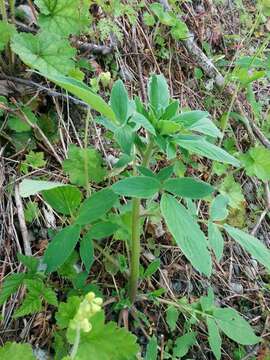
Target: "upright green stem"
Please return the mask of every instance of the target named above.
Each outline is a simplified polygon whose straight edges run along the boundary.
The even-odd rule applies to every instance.
[[[88,141],[89,131],[89,127],[91,116],[91,111],[90,107],[88,107],[85,122],[85,129],[84,140],[85,158],[84,164],[85,172],[85,186],[87,194],[87,196],[88,198],[91,194],[91,187],[89,182],[88,167],[88,160],[87,153]]]
[[[2,17],[3,21],[8,22],[7,11],[6,12],[5,0],[0,0],[0,10]]]
[[[77,327],[76,332],[75,340],[71,351],[70,356],[71,359],[75,359],[78,349],[80,341],[80,327]]]
[[[140,256],[141,247],[140,246],[140,204],[141,202],[139,198],[134,198],[132,202],[132,224],[131,247],[130,251],[131,259],[130,266],[129,289],[129,298],[131,303],[135,303],[134,302],[136,298],[138,283],[139,276]],[[153,148],[153,142],[154,141],[150,140],[145,153],[142,163],[143,166],[148,166],[151,156]]]

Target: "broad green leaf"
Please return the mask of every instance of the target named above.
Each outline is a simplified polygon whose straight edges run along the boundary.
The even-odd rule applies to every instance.
[[[119,197],[110,189],[105,188],[97,192],[96,192],[83,202],[81,207],[79,210],[78,217],[76,221],[77,224],[82,225],[90,224],[97,220],[101,218],[113,207]]]
[[[0,52],[4,50],[6,45],[7,45],[11,38],[16,32],[16,30],[15,26],[4,21],[0,20],[0,32],[1,36],[0,41]]]
[[[228,203],[231,208],[236,209],[240,209],[245,201],[244,194],[243,196],[241,185],[237,182],[234,179],[233,175],[227,175],[219,187],[220,194],[228,198]]]
[[[150,177],[154,178],[156,177],[154,171],[153,173],[150,169],[143,166],[138,166],[137,168],[141,175]]]
[[[218,262],[221,260],[223,254],[224,242],[222,235],[217,225],[215,224],[211,221],[209,221],[208,226],[208,237],[209,243],[214,252]]]
[[[208,158],[214,160],[230,164],[238,168],[240,165],[239,161],[231,155],[222,149],[210,143],[204,139],[197,137],[189,137],[189,138],[182,136],[178,136],[180,137],[175,138],[175,142],[183,148],[191,152]]]
[[[96,240],[100,240],[104,238],[106,238],[112,235],[116,232],[119,227],[117,224],[107,221],[101,221],[91,226],[91,227],[88,233],[91,238]]]
[[[207,317],[207,321],[208,335],[208,341],[212,351],[213,351],[214,354],[216,359],[219,360],[221,359],[221,347],[222,341],[221,337],[219,333],[219,330],[214,319]]]
[[[215,138],[219,137],[220,139],[222,136],[222,134],[220,130],[214,125],[213,121],[208,118],[203,118],[199,120],[194,124],[186,128],[190,129],[189,130],[198,132]]]
[[[71,47],[68,41],[52,33],[45,33],[43,32],[36,35],[24,33],[17,34],[12,38],[11,45],[12,50],[18,55],[25,64],[47,75],[55,75],[59,73],[66,74],[72,69],[74,69],[74,62],[72,59],[76,53],[75,49]]]
[[[100,96],[96,94],[86,85],[82,82],[59,74],[49,74],[45,71],[40,70],[43,76],[46,77],[53,82],[71,93],[89,105],[90,107],[106,117],[113,122],[117,122],[116,121],[115,115],[111,108]]]
[[[199,302],[201,306],[203,312],[207,313],[212,311],[215,306],[214,301],[215,301],[213,289],[210,287],[209,286],[207,296],[201,296]]]
[[[24,121],[20,118],[16,116],[11,116],[13,115],[9,116],[7,124],[9,128],[9,129],[13,130],[13,131],[18,133],[31,131],[31,126]]]
[[[189,31],[187,27],[187,26],[184,21],[183,21],[178,18],[176,18],[174,25],[171,29],[171,34],[174,39],[178,40],[182,40],[187,38],[191,35],[189,35]]]
[[[146,354],[144,360],[157,360],[158,353],[158,349],[157,338],[154,336],[152,336],[147,345],[146,352]]]
[[[270,150],[265,148],[261,146],[259,146],[249,150],[246,154],[242,155],[241,159],[245,167],[246,172],[248,176],[255,176],[259,178],[261,180],[266,181],[270,180]]]
[[[42,194],[45,201],[56,211],[66,215],[72,215],[80,204],[82,196],[80,191],[74,186],[68,185],[64,187],[58,187],[50,190],[42,191]]]
[[[227,218],[227,217],[229,213],[227,209],[227,206],[229,202],[229,198],[228,197],[221,194],[214,198],[211,204],[210,211],[210,217],[212,221],[221,221]]]
[[[177,308],[174,306],[169,306],[166,310],[166,321],[171,331],[174,331],[176,328],[177,321],[179,316],[179,312]]]
[[[63,161],[63,170],[69,175],[71,183],[76,185],[83,186],[87,188],[90,182],[94,182],[99,183],[104,179],[106,172],[105,168],[103,167],[103,163],[101,155],[94,149],[89,148],[83,149],[71,143],[68,150],[68,159]]]
[[[42,295],[43,298],[48,304],[56,306],[58,305],[57,297],[55,291],[49,287],[45,287],[43,290]]]
[[[240,315],[237,311],[231,308],[217,308],[213,311],[213,315],[218,326],[225,334],[227,336],[231,339],[240,344],[245,345],[252,345],[258,343],[261,339],[254,334],[253,330],[247,321],[242,317]]]
[[[130,122],[133,123],[134,123],[139,126],[144,128],[145,129],[150,133],[153,135],[156,135],[156,133],[155,129],[151,123],[146,117],[139,113],[136,113],[131,117]]]
[[[122,124],[126,123],[127,119],[128,113],[129,100],[127,91],[122,81],[123,80],[117,80],[114,84],[112,88],[110,102],[111,107],[114,112],[116,117],[118,121]]]
[[[16,274],[12,274],[7,276],[4,280],[1,287],[0,294],[0,305],[3,305],[6,300],[14,293],[18,290],[21,285],[22,285],[26,275],[23,273],[18,273]]]
[[[171,195],[163,195],[161,201],[161,212],[170,231],[181,250],[194,267],[200,272],[209,277],[212,271],[212,262],[210,253],[207,248],[207,241],[204,234],[201,230],[199,226],[194,220],[187,210]]]
[[[41,298],[34,295],[35,294],[28,293],[25,297],[21,305],[15,312],[13,316],[15,318],[17,318],[22,317],[27,315],[36,313],[41,311],[42,309],[42,303]]]
[[[82,333],[81,335],[80,344],[78,349],[77,356],[80,360],[87,360],[91,359],[108,360],[114,359],[121,360],[130,360],[135,358],[138,351],[139,351],[139,347],[136,342],[136,336],[133,335],[124,328],[120,328],[113,322],[111,322],[104,324],[105,317],[103,312],[100,312],[90,319],[94,326],[89,333]]]
[[[148,85],[148,93],[149,101],[154,111],[158,111],[165,108],[169,105],[169,96],[170,98],[168,86],[165,77],[162,75],[152,75],[150,78]]]
[[[4,346],[0,348],[0,356],[1,360],[9,360],[13,359],[28,360],[33,360],[37,359],[34,356],[32,348],[30,344],[22,344],[14,342],[6,342]]]
[[[258,240],[257,238],[229,225],[225,224],[224,227],[225,229],[232,238],[237,242],[258,261],[262,264],[269,270],[270,270],[270,250],[264,245],[262,241]]]
[[[198,110],[194,110],[192,111],[186,111],[179,114],[175,116],[174,121],[181,123],[184,127],[188,128],[188,127],[192,126],[202,119],[209,117],[209,113],[205,111]]]
[[[80,256],[82,261],[85,266],[86,270],[89,272],[92,265],[94,261],[94,253],[93,240],[91,236],[88,231],[83,237],[80,243]]]
[[[162,115],[162,119],[167,120],[169,120],[173,118],[177,114],[179,107],[179,102],[178,100],[174,100],[169,104]]]
[[[35,4],[40,8],[40,14],[38,18],[38,22],[41,28],[45,31],[54,33],[63,36],[67,36],[71,34],[77,35],[82,31],[87,29],[90,23],[89,14],[89,1],[85,0],[35,0]]]
[[[112,188],[114,192],[120,195],[125,196],[140,198],[147,198],[151,197],[156,194],[159,190],[161,185],[159,181],[151,177],[145,176],[133,176],[135,177],[130,177],[119,181],[112,185]]]
[[[20,183],[19,187],[19,191],[21,196],[24,197],[28,197],[36,194],[43,191],[53,189],[55,188],[67,186],[66,184],[63,184],[59,182],[43,181],[37,180],[25,179]]]
[[[134,142],[134,138],[135,134],[133,129],[128,125],[124,125],[126,126],[119,127],[114,133],[114,135],[115,139],[125,154],[130,155],[131,153]]]
[[[56,234],[49,244],[45,252],[44,257],[44,261],[47,265],[47,271],[50,272],[55,271],[59,267],[64,264],[64,263],[68,258],[71,254],[75,247],[79,239],[81,227],[77,225],[73,225],[64,228]]]
[[[37,272],[38,267],[39,263],[38,259],[32,256],[28,256],[18,253],[17,252],[17,257],[20,262],[27,268],[28,272],[33,274]]]
[[[173,356],[179,358],[183,357],[187,354],[189,350],[196,342],[196,332],[189,332],[184,335],[180,337],[177,338],[175,342],[175,346],[173,349]]]
[[[183,177],[185,178],[174,178],[166,180],[163,185],[163,189],[174,194],[178,196],[191,198],[196,199],[204,198],[205,197],[209,195],[216,190],[210,185],[202,181],[196,180],[192,178],[188,177]]]

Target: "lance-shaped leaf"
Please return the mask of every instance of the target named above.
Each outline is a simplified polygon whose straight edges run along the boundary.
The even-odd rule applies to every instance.
[[[187,210],[180,204],[177,201],[172,195],[163,195],[161,201],[161,212],[170,231],[181,250],[195,268],[200,272],[209,277],[212,271],[212,265],[210,253],[207,248],[207,241],[204,234],[201,230],[199,226],[194,220]]]
[[[174,194],[178,196],[191,198],[196,199],[204,198],[205,197],[211,194],[215,189],[210,185],[202,181],[196,180],[192,178],[186,177],[184,178],[174,178],[166,180],[163,185],[164,190],[165,190]]]
[[[225,229],[232,238],[237,242],[258,261],[262,264],[269,270],[270,270],[270,252],[264,244],[259,240],[253,236],[246,233],[242,231],[227,224],[225,224],[224,227]]]
[[[219,261],[220,261],[222,257],[223,254],[224,242],[222,235],[217,225],[211,221],[209,221],[208,226],[208,237],[209,243],[214,252],[218,262]]]
[[[125,123],[127,119],[128,113],[129,100],[127,91],[122,81],[121,80],[117,80],[114,84],[111,93],[110,104],[115,114],[117,119],[121,124]]]
[[[166,108],[169,104],[169,91],[167,83],[165,77],[162,75],[152,75],[150,78],[148,85],[148,93],[149,101],[152,106],[154,110],[159,110],[163,108]]]
[[[78,241],[80,234],[81,227],[77,225],[72,225],[74,226],[69,226],[65,228],[58,232],[49,244],[49,245],[45,252],[44,257],[44,261],[47,265],[47,271],[50,272],[55,271],[59,267],[64,264],[64,263],[68,258],[71,254],[75,247]]]

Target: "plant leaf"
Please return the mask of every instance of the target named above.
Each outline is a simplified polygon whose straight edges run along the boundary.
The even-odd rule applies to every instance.
[[[196,343],[196,332],[189,332],[184,335],[180,337],[177,338],[175,342],[175,346],[173,350],[173,356],[179,358],[180,358],[186,355],[191,347]]]
[[[114,192],[120,195],[125,196],[140,198],[148,198],[154,195],[159,191],[160,187],[160,182],[152,177],[144,176],[129,177],[119,181],[112,185],[112,188]]]
[[[258,261],[262,264],[269,270],[270,270],[270,252],[264,244],[259,240],[253,236],[246,233],[242,231],[227,224],[225,224],[224,227],[225,229],[232,238],[237,242]]]
[[[100,240],[104,238],[106,238],[112,235],[116,232],[119,227],[117,224],[107,221],[102,221],[92,225],[92,226],[88,233],[91,238],[96,240]]]
[[[52,33],[45,33],[43,32],[36,35],[23,33],[17,34],[12,38],[11,45],[12,50],[18,55],[25,64],[45,74],[51,75],[55,75],[59,73],[66,74],[75,67],[72,59],[76,53],[75,49],[71,47],[68,41]]]
[[[19,191],[21,196],[24,197],[28,197],[36,194],[43,191],[53,189],[55,188],[67,186],[66,184],[63,184],[59,182],[44,181],[38,180],[25,179],[20,183],[19,187]]]
[[[81,31],[86,30],[89,25],[90,21],[89,16],[89,1],[85,0],[34,0],[35,4],[39,7],[40,11],[38,22],[41,28],[47,31],[63,36],[67,36],[71,34],[75,35],[80,33]]]
[[[210,211],[210,217],[212,221],[221,221],[227,218],[227,217],[229,213],[227,209],[227,206],[229,202],[229,198],[228,197],[221,194],[214,198],[211,204]]]
[[[25,297],[21,305],[15,312],[13,316],[15,318],[16,318],[39,312],[42,310],[42,302],[40,297],[33,295],[35,294],[28,293]]]
[[[127,91],[122,81],[123,80],[117,80],[114,84],[112,88],[110,102],[111,107],[114,112],[117,119],[121,124],[125,124],[127,120],[128,112],[129,100]]]
[[[111,189],[105,188],[95,193],[83,202],[81,207],[79,211],[78,217],[76,221],[77,224],[82,225],[90,224],[99,219],[103,217],[113,206],[117,202],[118,197]]]
[[[209,277],[212,271],[212,266],[211,257],[207,247],[207,241],[203,232],[186,209],[180,204],[177,201],[172,195],[163,195],[161,201],[161,212],[170,231],[181,250],[194,267],[200,272]]]
[[[37,360],[34,356],[32,348],[30,344],[28,344],[24,343],[24,344],[13,342],[6,342],[4,346],[0,348],[0,356],[1,360],[19,359],[22,360]]]
[[[113,122],[117,122],[116,121],[115,115],[111,108],[100,96],[96,94],[86,85],[82,82],[59,74],[49,74],[45,71],[40,70],[43,76],[46,77],[53,82],[71,93],[89,105],[89,106],[103,115]]]
[[[153,135],[156,135],[156,133],[155,129],[149,120],[143,115],[139,113],[136,113],[131,117],[130,122],[132,122],[139,126],[144,128],[145,129],[150,133]]]
[[[18,273],[16,274],[12,274],[7,276],[4,281],[1,287],[0,298],[0,305],[3,305],[6,300],[14,293],[16,292],[23,283],[24,280],[26,276],[26,274],[22,273]]]
[[[1,36],[0,41],[0,52],[3,51],[13,35],[16,33],[16,29],[14,25],[7,23],[6,21],[0,20],[0,32]]]
[[[219,360],[221,359],[221,347],[222,341],[221,337],[219,333],[219,330],[216,324],[215,320],[209,317],[206,318],[207,323],[208,333],[208,341],[211,348],[214,354],[216,359]]]
[[[72,225],[65,228],[58,232],[49,244],[45,252],[44,257],[44,261],[47,265],[47,271],[50,272],[55,271],[59,267],[64,264],[64,263],[68,258],[71,254],[75,247],[79,239],[81,227],[77,225]]]
[[[83,236],[83,237],[80,243],[80,256],[84,265],[85,265],[86,270],[89,272],[92,265],[94,261],[94,250],[92,237],[90,231]]]
[[[196,199],[204,198],[205,197],[211,194],[211,193],[216,190],[210,185],[202,181],[196,180],[190,177],[186,177],[182,178],[175,178],[166,180],[163,185],[164,190],[165,190],[174,194],[178,196],[191,198]]]
[[[34,274],[37,272],[39,262],[38,259],[32,256],[28,256],[18,253],[17,252],[17,257],[20,262],[26,267],[29,273]]]
[[[151,105],[154,110],[158,110],[166,108],[169,104],[169,91],[167,83],[165,77],[162,75],[152,75],[150,78],[148,86],[148,93],[149,101]]]
[[[169,306],[166,310],[166,321],[169,326],[170,330],[173,331],[176,329],[176,326],[179,315],[179,311],[177,310],[175,306]]]
[[[114,135],[115,139],[120,146],[122,150],[125,154],[130,155],[134,141],[134,136],[135,134],[133,129],[128,125],[124,125],[126,126],[119,127],[114,133]]]
[[[80,190],[73,186],[68,185],[63,187],[58,187],[50,190],[42,191],[42,194],[45,201],[56,211],[66,215],[72,215],[80,204],[82,196]]]
[[[146,354],[144,360],[157,360],[158,353],[158,349],[157,338],[154,336],[153,335],[147,345],[146,352]]]
[[[241,156],[240,160],[241,159],[245,167],[246,172],[248,176],[254,176],[258,177],[261,181],[266,181],[270,180],[270,150],[265,148],[261,146],[257,146],[259,147],[252,148],[245,154]]]
[[[213,315],[218,326],[225,334],[226,336],[240,344],[245,345],[250,345],[258,343],[261,339],[255,335],[251,327],[247,321],[242,317],[240,315],[237,311],[231,308],[217,308],[213,311]]]
[[[68,159],[64,160],[63,164],[63,168],[65,172],[69,175],[70,179],[73,184],[81,186],[88,187],[89,182],[94,182],[99,183],[104,179],[106,172],[102,165],[102,158],[100,154],[94,149],[89,148],[83,149],[71,143],[68,150]]]
[[[238,168],[240,165],[239,161],[231,155],[224,150],[218,147],[199,137],[191,136],[190,137],[178,136],[174,141],[183,148],[191,152],[208,158],[214,160],[221,162],[230,164]]]
[[[215,224],[211,221],[209,221],[208,224],[208,237],[209,243],[214,252],[218,262],[221,260],[223,253],[224,245],[224,241],[221,233],[217,225]]]

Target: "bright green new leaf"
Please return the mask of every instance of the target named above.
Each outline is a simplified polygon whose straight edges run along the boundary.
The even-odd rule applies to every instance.
[[[261,180],[266,181],[270,180],[270,150],[265,148],[261,146],[259,146],[249,150],[246,154],[242,155],[241,159],[245,167],[246,172],[248,176],[255,176],[259,178]]]
[[[4,21],[0,20],[0,32],[1,36],[0,41],[0,51],[3,51],[13,35],[16,33],[16,29],[15,26]]]
[[[81,300],[78,296],[69,296],[67,300],[67,302],[61,302],[59,305],[58,310],[55,315],[58,327],[61,329],[66,329],[69,325],[70,320],[72,320],[75,316],[78,310]]]
[[[222,136],[222,134],[220,130],[214,125],[213,121],[206,117],[199,120],[191,126],[187,127],[189,130],[198,132],[215,138],[217,137],[221,138]]]
[[[146,354],[144,360],[157,360],[158,353],[158,349],[157,338],[154,336],[152,336],[152,337],[148,343],[147,346],[146,350]]]
[[[252,345],[258,343],[261,339],[255,335],[252,328],[246,320],[242,317],[240,315],[237,311],[231,308],[217,308],[213,311],[213,315],[218,326],[225,334],[227,336],[231,339],[240,344],[245,345]]]
[[[128,113],[129,100],[127,91],[122,81],[123,80],[117,80],[114,84],[112,88],[110,102],[111,107],[114,112],[116,117],[118,121],[122,124],[126,123],[127,119]]]
[[[101,155],[95,149],[89,148],[81,148],[71,143],[68,150],[68,159],[63,161],[63,170],[69,175],[71,183],[87,188],[90,182],[98,183],[102,181],[106,174],[106,170],[102,165],[103,163]]]
[[[90,224],[97,220],[101,219],[115,204],[118,198],[118,197],[111,189],[105,188],[97,192],[96,192],[83,202],[81,207],[79,210],[78,217],[76,221],[77,224],[82,225]]]
[[[177,308],[174,306],[169,306],[166,310],[166,321],[171,331],[174,331],[176,328],[177,321],[179,316],[179,312]]]
[[[13,316],[15,318],[17,318],[36,313],[41,311],[42,309],[42,302],[41,298],[32,293],[28,293],[25,297],[21,305],[15,312]]]
[[[211,256],[207,246],[207,241],[203,232],[188,211],[171,195],[163,195],[161,201],[161,212],[170,231],[181,250],[194,267],[200,272],[209,277],[212,271],[212,265]]]
[[[213,351],[214,354],[216,359],[219,360],[221,359],[221,347],[222,341],[221,337],[219,333],[219,330],[214,319],[207,317],[207,321],[208,335],[208,341],[212,351]]]
[[[8,342],[2,347],[0,347],[0,356],[1,360],[9,360],[14,359],[27,360],[33,360],[37,359],[34,356],[32,348],[30,344],[22,344],[14,342]]]
[[[64,264],[64,263],[68,258],[71,254],[75,247],[79,239],[81,227],[77,225],[73,225],[64,228],[56,234],[49,244],[45,252],[44,257],[44,263],[47,264],[47,271],[50,272],[55,271],[59,267]]]
[[[19,187],[19,191],[21,196],[24,197],[28,197],[32,195],[34,195],[42,191],[53,189],[55,188],[67,186],[66,184],[63,184],[59,182],[43,181],[27,179],[25,179],[20,183]]]
[[[228,203],[231,208],[236,209],[240,209],[245,201],[244,194],[243,196],[241,185],[237,182],[234,179],[233,175],[228,175],[219,187],[220,194],[228,198]]]
[[[258,240],[257,238],[229,225],[225,224],[224,227],[225,229],[232,238],[237,242],[258,261],[262,264],[269,270],[270,270],[270,252],[268,248],[264,245],[262,241]]]
[[[105,317],[103,312],[100,312],[90,319],[93,324],[93,329],[88,333],[81,333],[81,337],[77,355],[80,360],[98,359],[103,360],[109,360],[113,359],[122,360],[128,360],[133,359],[139,350],[139,347],[136,342],[136,336],[133,335],[124,328],[119,328],[114,322],[104,323]]]
[[[160,259],[157,259],[155,260],[148,265],[143,275],[143,278],[150,278],[160,267],[160,263],[161,265]]]
[[[30,151],[28,155],[27,153],[25,160],[21,163],[21,165],[20,169],[22,173],[27,174],[29,170],[29,168],[31,168],[35,170],[38,169],[45,167],[46,163],[46,162],[44,159],[44,152],[38,152]]]
[[[218,262],[221,260],[223,254],[224,242],[222,235],[217,225],[211,221],[209,221],[208,226],[208,237],[209,243],[214,252]]]
[[[204,139],[198,137],[192,136],[188,137],[180,136],[175,138],[175,142],[183,148],[191,152],[208,158],[214,160],[221,162],[230,164],[238,168],[240,164],[238,160],[224,150],[210,143]]]
[[[214,198],[211,204],[210,211],[210,217],[212,221],[221,221],[227,218],[228,214],[227,206],[229,202],[229,198],[228,197],[221,194]]]
[[[63,36],[67,36],[71,34],[75,35],[88,28],[90,23],[89,12],[89,0],[35,0],[35,4],[39,7],[40,11],[38,22],[42,29],[45,31],[51,32]]]
[[[125,125],[123,126],[118,128],[114,133],[114,135],[115,139],[120,146],[122,150],[125,154],[130,155],[133,146],[135,133],[134,132],[130,125]]]
[[[54,188],[54,189],[43,191],[42,194],[45,201],[56,211],[66,215],[72,215],[80,204],[82,196],[80,191],[75,187],[70,185],[66,185],[68,186]]]
[[[163,185],[163,189],[174,194],[178,196],[191,198],[196,199],[204,198],[205,197],[209,195],[216,190],[210,185],[202,181],[196,180],[192,178],[188,177],[183,177],[185,178],[172,178],[165,181]]]
[[[171,30],[171,33],[172,37],[176,40],[181,40],[186,39],[189,35],[189,31],[185,23],[181,20],[177,18],[175,21],[174,25]]]
[[[106,117],[113,122],[116,122],[115,114],[111,108],[100,96],[96,94],[86,85],[84,83],[69,77],[64,76],[59,74],[49,74],[45,71],[39,70],[45,78],[46,77],[53,82],[71,93],[76,96],[90,106],[90,107]]]
[[[170,98],[168,86],[165,77],[162,75],[152,75],[150,78],[148,85],[148,93],[149,101],[154,111],[158,111],[165,108],[169,105],[169,96]]]
[[[94,251],[93,240],[91,236],[92,235],[88,233],[84,235],[80,243],[80,256],[82,261],[85,266],[86,270],[89,272],[92,265],[94,261]]]
[[[119,181],[112,185],[112,188],[114,192],[120,195],[138,198],[147,198],[151,197],[156,194],[159,190],[161,185],[159,181],[151,177],[145,176],[130,177]]]
[[[179,358],[183,357],[187,354],[189,350],[196,342],[196,332],[189,332],[184,335],[176,339],[175,346],[173,350],[173,356]]]
[[[38,259],[32,256],[28,256],[18,253],[17,254],[17,259],[27,268],[28,272],[28,273],[35,274],[37,271],[39,262]]]
[[[162,115],[161,119],[167,120],[171,120],[174,116],[175,117],[178,112],[179,108],[179,102],[178,100],[174,100],[170,102],[170,103],[167,107]]]
[[[174,171],[174,166],[172,166],[174,165],[162,168],[156,176],[159,181],[164,181],[168,179],[172,174]]]
[[[180,132],[183,128],[180,124],[170,120],[159,120],[158,125],[159,133],[162,135],[172,135]]]
[[[66,74],[72,69],[74,68],[74,62],[72,59],[76,53],[75,49],[71,47],[68,41],[52,33],[47,33],[43,32],[36,35],[24,33],[17,34],[12,38],[11,45],[12,49],[21,59],[25,64],[47,75],[55,75],[59,73]]]

